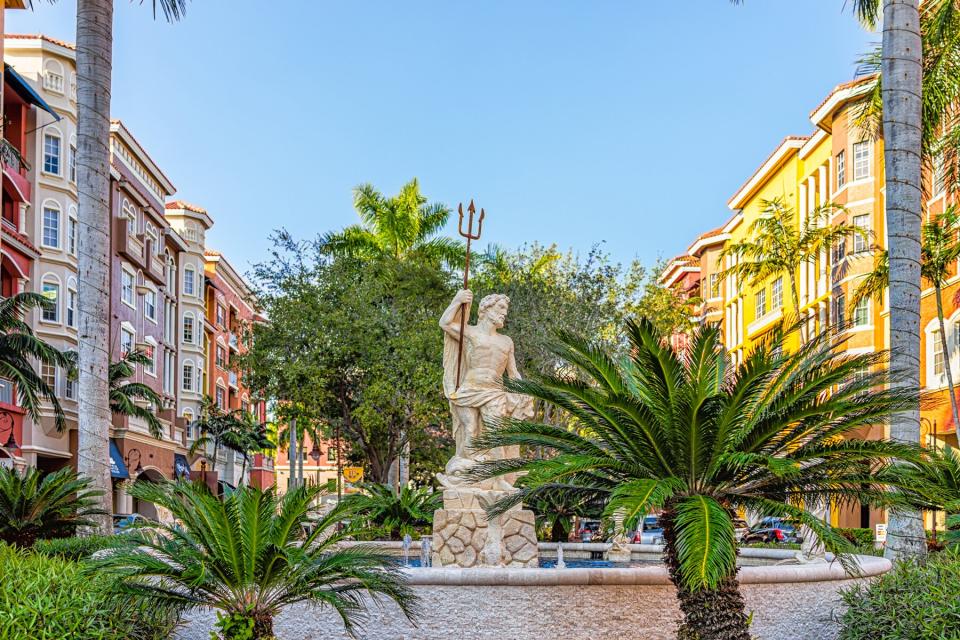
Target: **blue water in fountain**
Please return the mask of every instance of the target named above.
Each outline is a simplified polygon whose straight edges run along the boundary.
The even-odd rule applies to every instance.
[[[570,559],[565,558],[564,561],[566,569],[579,568],[632,568],[651,565],[660,563],[652,560],[648,562],[638,561],[626,563],[618,562],[612,562],[604,560]],[[556,569],[556,560],[552,558],[541,558],[539,560],[539,567]],[[412,568],[418,568],[422,566],[420,559],[416,557],[411,557],[405,565]]]

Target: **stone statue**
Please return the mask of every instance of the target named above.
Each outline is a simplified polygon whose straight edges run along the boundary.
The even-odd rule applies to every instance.
[[[464,324],[463,350],[460,366],[460,384],[457,388],[458,343],[460,338],[461,314],[469,318],[473,295],[467,288],[459,291],[441,317],[440,325],[444,332],[444,369],[443,390],[450,403],[456,452],[446,466],[445,473],[436,474],[443,487],[458,488],[467,486],[498,491],[509,491],[514,489],[508,478],[501,477],[479,483],[471,483],[461,477],[461,473],[478,462],[516,456],[519,452],[499,450],[479,453],[472,450],[472,441],[483,431],[484,423],[504,418],[526,419],[533,416],[533,402],[530,397],[509,392],[503,388],[503,374],[515,379],[521,378],[516,363],[513,342],[510,337],[497,333],[503,328],[509,307],[509,298],[501,294],[491,294],[481,299],[477,325]]]

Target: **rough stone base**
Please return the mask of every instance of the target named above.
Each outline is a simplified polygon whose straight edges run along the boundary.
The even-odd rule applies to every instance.
[[[435,567],[465,567],[488,566],[537,567],[539,562],[534,515],[532,511],[517,508],[489,522],[482,507],[502,496],[500,492],[482,491],[445,490],[444,495],[444,508],[435,511],[433,527],[433,549],[432,562]]]

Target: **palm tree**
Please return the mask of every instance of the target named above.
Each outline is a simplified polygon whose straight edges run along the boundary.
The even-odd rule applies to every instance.
[[[509,381],[510,389],[552,404],[576,418],[576,430],[536,422],[507,421],[487,431],[474,444],[479,449],[516,446],[541,447],[556,454],[546,459],[515,459],[479,463],[470,473],[474,480],[518,472],[527,474],[519,491],[497,502],[488,512],[493,517],[521,502],[530,503],[548,491],[607,501],[606,516],[621,512],[627,522],[644,513],[662,509],[666,563],[685,617],[681,636],[710,640],[745,640],[749,638],[743,600],[738,588],[733,513],[740,510],[794,519],[806,527],[851,570],[850,543],[808,510],[863,503],[885,508],[905,503],[908,497],[876,479],[898,460],[920,460],[920,445],[861,439],[855,432],[867,425],[881,424],[916,400],[911,394],[889,387],[882,353],[850,355],[842,351],[845,338],[825,332],[813,336],[797,351],[789,354],[783,345],[794,327],[779,327],[738,366],[732,368],[717,327],[699,328],[686,351],[676,353],[650,321],[628,322],[630,358],[614,359],[598,345],[565,335],[555,352],[584,376],[546,376],[539,380]]]
[[[362,184],[354,189],[354,207],[361,219],[361,224],[347,227],[342,231],[326,233],[320,240],[320,248],[324,253],[334,256],[349,256],[364,259],[387,257],[399,260],[415,257],[437,264],[462,265],[464,258],[464,246],[459,242],[445,236],[437,236],[449,220],[450,210],[442,203],[428,203],[427,198],[420,193],[418,180],[414,178],[402,187],[398,196],[385,197],[370,184]]]
[[[18,403],[36,423],[41,419],[41,400],[46,399],[51,403],[54,413],[56,429],[61,432],[66,426],[65,417],[55,392],[37,373],[32,361],[69,370],[72,363],[70,356],[56,349],[35,335],[29,324],[23,318],[27,311],[48,306],[51,302],[39,293],[23,292],[0,300],[0,377],[9,380],[16,386]]]
[[[213,444],[211,471],[215,471],[219,450],[221,446],[241,454],[237,446],[239,438],[236,434],[244,428],[244,423],[232,412],[221,409],[210,396],[205,396],[201,403],[199,415],[193,422],[193,427],[201,434],[193,442],[188,452],[190,456],[195,456],[199,452],[205,450],[208,445]]]
[[[201,484],[167,483],[136,483],[130,491],[133,496],[169,508],[178,524],[159,524],[160,536],[136,531],[130,534],[137,546],[126,546],[94,563],[94,568],[120,574],[125,591],[188,609],[207,607],[217,610],[219,630],[244,629],[254,639],[273,638],[273,619],[283,607],[305,601],[332,608],[340,615],[349,633],[365,620],[364,594],[377,602],[392,599],[409,619],[415,612],[414,593],[407,587],[395,563],[365,548],[343,548],[336,546],[346,534],[333,531],[337,522],[350,513],[340,507],[320,519],[306,538],[301,538],[319,492],[318,488],[300,486],[280,497],[271,489],[264,491],[249,487],[240,488],[220,501]]]
[[[39,539],[62,537],[74,534],[77,528],[91,525],[93,517],[104,514],[99,507],[99,493],[90,489],[90,480],[79,476],[69,467],[45,475],[35,467],[29,467],[21,471],[0,467],[0,540],[24,548],[30,548]]]
[[[237,422],[233,429],[224,434],[223,438],[225,446],[234,451],[241,454],[243,460],[240,478],[243,483],[246,476],[247,465],[249,464],[251,455],[272,447],[273,443],[267,435],[265,426],[258,423],[252,413],[241,411],[233,412]]]
[[[443,506],[442,492],[433,492],[426,488],[414,489],[403,485],[396,495],[391,485],[372,483],[363,486],[363,492],[349,495],[341,501],[355,516],[355,521],[359,523],[366,529],[370,529],[393,540],[398,540],[407,534],[412,534],[419,528],[429,527],[433,522],[434,512]]]
[[[146,366],[152,364],[152,358],[142,351],[134,350],[110,365],[108,376],[109,386],[110,410],[116,414],[139,418],[145,421],[153,437],[163,439],[162,424],[155,414],[156,409],[162,406],[163,398],[146,384],[126,381],[135,375],[137,365]],[[137,401],[146,401],[150,406],[141,406]]]
[[[777,276],[785,276],[789,284],[795,317],[800,318],[801,305],[798,286],[798,280],[801,269],[816,261],[822,252],[856,234],[865,235],[864,230],[844,224],[836,225],[829,224],[831,215],[840,209],[839,205],[829,203],[816,207],[806,224],[798,224],[795,212],[782,197],[761,201],[761,215],[753,222],[744,240],[726,245],[720,254],[720,260],[729,257],[737,258],[737,263],[722,272],[722,277],[732,277],[755,286]],[[801,339],[806,341],[806,323],[800,323]]]
[[[77,177],[79,208],[78,292],[79,394],[77,460],[80,473],[92,478],[93,486],[102,493],[103,507],[108,511],[112,503],[108,447],[108,429],[111,422],[109,373],[110,297],[110,187],[109,140],[113,46],[113,0],[77,0],[76,57],[77,75]],[[153,0],[154,15],[159,7],[168,21],[180,20],[186,8],[186,0]],[[110,517],[104,516],[97,522],[100,533],[110,533]]]

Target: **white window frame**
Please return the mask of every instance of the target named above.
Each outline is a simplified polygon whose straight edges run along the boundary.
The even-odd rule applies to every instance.
[[[76,288],[68,287],[66,299],[66,326],[73,328],[77,328],[77,314],[78,310],[77,303],[77,292]]]
[[[854,181],[868,179],[871,175],[871,147],[869,141],[861,141],[853,144],[852,149],[854,164],[854,173],[853,177]]]
[[[771,309],[774,310],[779,309],[783,307],[783,277],[781,276],[774,280],[771,286]]]
[[[44,306],[41,310],[40,318],[42,322],[50,324],[61,324],[61,315],[60,310],[62,286],[60,281],[50,276],[45,276],[41,281],[41,293],[46,294],[48,290],[47,287],[52,288],[49,290],[57,292],[54,300],[54,304],[49,306]],[[52,310],[53,318],[48,317],[47,313]]]
[[[128,326],[128,323],[123,323],[120,328],[120,347],[121,357],[125,357],[131,353],[136,349],[136,331]],[[125,350],[125,344],[127,341],[127,337],[129,337],[129,344]]]
[[[66,241],[68,254],[74,256],[78,256],[78,236],[79,224],[77,216],[71,213],[68,214],[67,235]]]
[[[869,212],[868,213],[853,215],[851,219],[852,226],[861,228],[865,233],[869,234],[871,230],[871,222]],[[859,233],[855,233],[853,239],[853,249],[854,253],[861,253],[869,250],[870,246],[868,240]],[[865,220],[866,224],[859,224],[857,220]]]
[[[68,172],[68,176],[71,183],[76,184],[77,180],[77,164],[76,166],[77,148],[75,144],[69,145]]]
[[[157,325],[157,291],[153,289],[149,289],[143,296],[144,302],[144,316],[153,323]],[[147,311],[152,307],[152,314]]]
[[[183,294],[189,296],[195,296],[196,286],[196,269],[191,265],[187,265],[184,270]]]
[[[764,317],[769,310],[767,307],[766,288],[762,288],[755,292],[755,317],[758,319]]]
[[[836,155],[836,178],[835,176],[837,190],[839,190],[846,186],[845,163],[845,150],[840,150]]]
[[[63,154],[63,137],[58,133],[47,131],[43,137],[42,162],[41,169],[42,173],[53,176],[61,177],[63,168],[62,156]],[[56,140],[56,152],[55,156],[50,154],[48,150],[48,141],[52,142]],[[51,159],[51,164],[56,163],[56,171],[52,171],[48,169],[48,158]]]
[[[45,248],[56,249],[61,249],[61,232],[62,210],[57,203],[51,202],[42,204],[41,221],[41,246]],[[52,230],[52,226],[48,225],[48,213],[55,214],[55,229],[53,235],[56,244],[52,244],[48,242],[48,229]]]
[[[929,334],[932,344],[932,367],[934,376],[944,376],[946,372],[946,355],[943,351],[943,345],[939,329],[936,329]]]
[[[182,319],[181,336],[181,340],[184,344],[188,344],[192,345],[196,344],[196,319],[192,312],[186,312]],[[189,340],[187,329],[188,319],[189,321],[190,325]]]
[[[195,382],[195,366],[192,360],[187,360],[182,364],[181,371],[181,390],[187,392],[195,392],[194,386]],[[189,385],[185,384],[189,379]]]
[[[42,362],[40,368],[40,377],[55,394],[58,391],[57,386],[59,375],[58,366]],[[48,378],[52,373],[52,383]]]
[[[157,377],[157,359],[158,345],[152,337],[146,336],[145,342],[150,350],[147,354],[150,361],[149,365],[145,365],[143,368],[145,374],[155,378]]]
[[[136,274],[125,267],[121,267],[121,301],[129,307],[136,309],[136,283],[137,279]],[[126,280],[129,276],[129,287]]]
[[[855,306],[851,315],[851,322],[853,327],[860,328],[866,327],[870,325],[870,300],[867,298],[862,298]]]

